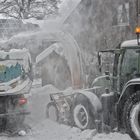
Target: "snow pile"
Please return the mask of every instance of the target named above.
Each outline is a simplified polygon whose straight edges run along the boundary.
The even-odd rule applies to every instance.
[[[91,139],[92,137],[93,132],[95,135],[95,130],[86,130],[82,132],[81,130],[77,128],[73,128],[63,125],[58,124],[49,120],[46,120],[44,121],[38,125],[37,125],[35,129],[32,130],[32,134],[31,135],[33,139],[36,140],[82,140]],[[30,136],[30,135],[28,136],[29,138]]]
[[[58,124],[48,120],[46,120],[41,123],[34,128],[32,130],[27,136],[23,137],[13,137],[9,138],[5,137],[1,137],[1,140],[35,140],[120,140],[118,139],[127,140],[131,140],[129,136],[128,135],[124,135],[116,133],[106,134],[97,134],[96,136],[96,131],[94,130],[88,130],[82,131],[77,128],[71,128],[67,126],[61,125]]]
[[[41,88],[42,91],[46,91],[41,93],[42,94],[48,93],[47,94],[57,93],[61,91],[54,86],[52,85],[47,85]]]
[[[38,79],[33,79],[32,88],[38,88],[42,86],[42,79],[40,78]]]
[[[127,135],[125,133],[125,135],[117,133],[105,134],[98,134],[97,135],[96,130],[88,130],[82,131],[79,129],[74,127],[72,128],[68,126],[58,124],[49,120],[46,120],[44,121],[38,125],[33,129],[31,134],[28,135],[26,139],[29,140],[32,138],[32,140],[119,140],[121,138],[123,140],[131,140],[131,138]]]
[[[120,134],[116,132],[117,133],[105,134],[99,134],[92,138],[92,140],[120,140],[118,139],[125,140],[133,140],[126,134]]]
[[[104,134],[98,134],[97,135],[96,130],[89,130],[81,131],[80,129],[73,127],[73,128],[63,125],[58,124],[49,120],[45,120],[38,125],[36,125],[28,135],[24,137],[14,137],[9,139],[14,140],[20,140],[18,139],[27,140],[120,140],[118,139],[127,140],[131,140],[129,136],[127,135],[123,135],[118,133]],[[1,140],[7,140],[4,136]]]
[[[47,105],[50,101],[50,96],[48,96],[52,93],[56,93],[60,91],[52,85],[48,85],[40,88],[32,88],[31,92],[30,96],[31,95],[28,99],[29,105],[30,103],[29,110],[31,111],[31,115],[28,116],[26,120],[27,124],[28,124],[32,127],[33,127],[40,123],[40,122],[44,122],[42,121],[46,120],[46,107]]]

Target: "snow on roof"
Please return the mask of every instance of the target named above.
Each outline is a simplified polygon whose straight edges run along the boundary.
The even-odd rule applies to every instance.
[[[124,41],[121,45],[122,48],[127,47],[131,47],[138,46],[137,40],[135,39],[136,40],[132,40]]]
[[[40,26],[38,27],[43,27],[44,26],[44,22],[46,21],[42,20],[38,20],[35,18],[31,18],[27,19],[23,19],[22,22],[25,24],[30,23],[34,24],[38,24]]]
[[[129,81],[130,82],[139,82],[140,80],[140,78],[136,78]]]
[[[29,51],[27,49],[23,48],[24,49],[12,49],[8,51],[1,50],[0,53],[0,57],[1,59],[5,59],[7,56],[8,54],[9,58],[10,59],[18,59],[22,58],[23,60],[23,58],[28,56],[30,60],[30,58]]]
[[[5,16],[2,14],[0,14],[0,19],[12,19],[12,17]]]

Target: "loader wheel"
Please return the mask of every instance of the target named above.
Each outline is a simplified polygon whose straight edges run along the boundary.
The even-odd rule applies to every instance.
[[[88,99],[84,98],[86,97],[82,95],[80,95],[78,99],[77,99],[75,104],[73,108],[73,118],[75,125],[79,128],[83,130],[87,129],[91,129],[94,128],[94,121],[93,117],[94,118],[92,114],[90,112],[90,108],[91,110],[89,103],[88,104]]]
[[[54,121],[58,121],[59,119],[58,109],[57,108],[54,102],[51,102],[47,104],[46,111],[46,118],[48,118]]]
[[[140,91],[139,91],[135,93],[129,97],[125,103],[123,111],[123,118],[124,126],[126,130],[126,131],[131,137],[132,138],[136,140],[140,140]]]

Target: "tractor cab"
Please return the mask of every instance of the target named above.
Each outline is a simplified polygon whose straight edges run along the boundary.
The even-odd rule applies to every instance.
[[[119,91],[123,91],[122,90],[125,84],[129,81],[133,79],[139,78],[140,76],[140,47],[137,42],[137,40],[129,40],[131,41],[126,41],[123,43],[122,44],[120,50],[120,55],[119,57],[117,73],[118,77],[118,83]]]
[[[106,79],[111,80],[112,86],[112,90],[114,91],[118,91],[116,92],[121,93],[125,84],[132,80],[132,79],[136,79],[140,77],[140,44],[138,31],[136,31],[136,33],[138,36],[138,38],[134,40],[131,40],[125,41],[116,48],[118,49],[111,50],[107,50],[98,52],[98,56],[99,70],[101,72],[105,72],[106,78]],[[102,57],[104,53],[106,57],[108,54],[112,54],[113,57],[107,62],[104,63],[110,63],[107,69],[102,70],[103,61],[106,59],[102,58]],[[110,72],[109,67],[110,66],[112,69]]]

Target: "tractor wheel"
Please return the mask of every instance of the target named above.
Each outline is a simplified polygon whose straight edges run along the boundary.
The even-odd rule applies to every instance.
[[[48,118],[54,121],[58,121],[59,119],[58,109],[57,108],[54,102],[51,102],[47,104],[46,111],[46,118]]]
[[[82,95],[80,95],[79,98],[78,97],[73,108],[73,116],[74,124],[79,128],[83,130],[87,129],[91,129],[94,128],[94,121],[93,117],[94,118],[90,111],[90,109],[93,109],[91,108],[90,107],[90,106],[88,102],[88,98],[87,100],[86,97]]]
[[[140,91],[139,91],[135,93],[130,96],[125,103],[123,111],[123,118],[124,126],[126,131],[133,139],[140,140]]]

